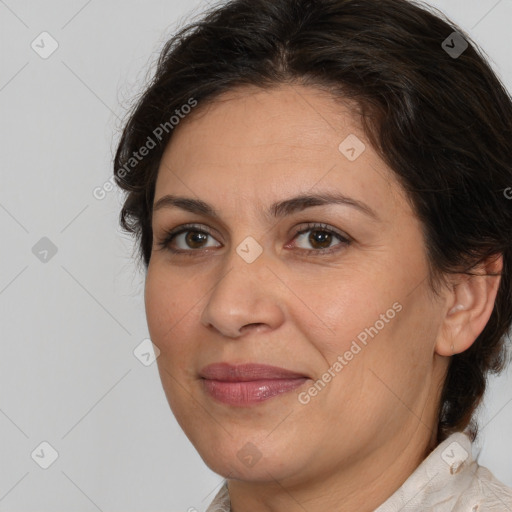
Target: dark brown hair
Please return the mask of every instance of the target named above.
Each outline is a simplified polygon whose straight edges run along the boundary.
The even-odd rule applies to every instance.
[[[132,109],[119,142],[113,165],[117,183],[127,193],[120,217],[121,226],[136,237],[140,257],[148,267],[153,243],[151,222],[155,185],[160,159],[174,129],[192,104],[207,105],[222,93],[246,85],[268,88],[281,84],[303,84],[328,90],[333,96],[357,104],[367,137],[402,185],[422,225],[431,269],[431,288],[451,273],[471,273],[480,262],[502,253],[504,262],[498,294],[490,320],[470,349],[452,357],[439,406],[438,442],[467,427],[475,438],[477,427],[472,419],[484,393],[489,372],[499,373],[505,365],[505,338],[512,321],[512,203],[504,194],[512,185],[512,100],[481,51],[466,33],[432,8],[408,0],[231,0],[211,9],[198,21],[186,26],[163,46],[153,78]],[[133,155],[146,145],[146,157],[135,160]],[[449,48],[462,49],[465,41],[469,46],[457,56]]]

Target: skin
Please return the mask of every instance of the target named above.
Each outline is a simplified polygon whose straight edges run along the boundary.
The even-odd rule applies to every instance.
[[[145,292],[146,311],[151,340],[161,350],[157,362],[164,389],[174,416],[207,465],[228,480],[233,512],[349,510],[372,511],[395,492],[436,444],[437,405],[451,354],[466,350],[484,327],[491,313],[500,278],[454,276],[436,298],[427,284],[428,266],[421,226],[394,175],[375,152],[349,107],[318,89],[296,85],[284,85],[266,90],[246,87],[226,93],[209,105],[200,107],[177,127],[161,161],[155,192],[155,203],[168,193],[208,202],[218,213],[218,219],[172,207],[158,208],[153,214],[154,247],[147,273]],[[278,366],[307,375],[310,379],[304,386],[251,407],[235,407],[216,402],[204,391],[198,373],[206,364],[224,361],[236,364],[254,362]],[[308,389],[348,349],[361,331],[373,325],[397,302],[402,308],[307,405],[299,402],[298,394]],[[352,206],[335,204],[311,207],[276,220],[263,214],[271,204],[300,194],[337,191],[372,208],[377,219]],[[193,255],[174,254],[159,245],[169,230],[191,222],[211,231],[211,236],[187,245],[186,235],[178,236],[170,245]],[[317,228],[295,237],[309,223],[323,223],[353,240],[347,246],[335,236],[322,244]],[[365,143],[367,149],[352,162],[337,147],[351,133]],[[250,264],[235,250],[250,235],[264,251]],[[261,458],[250,468],[236,454],[250,441]],[[499,259],[482,270],[500,270]],[[320,255],[325,247],[337,249],[330,254]]]

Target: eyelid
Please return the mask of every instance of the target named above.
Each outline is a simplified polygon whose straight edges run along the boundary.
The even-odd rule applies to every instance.
[[[296,231],[290,243],[286,244],[285,248],[291,247],[289,245],[295,246],[297,238],[307,232],[314,231],[326,232],[331,234],[338,239],[339,243],[327,248],[319,249],[309,249],[299,248],[299,254],[305,256],[314,255],[318,257],[326,256],[326,257],[339,252],[353,243],[354,239],[347,234],[339,230],[324,223],[314,222],[310,222],[304,227]]]
[[[355,241],[349,235],[344,232],[337,229],[329,225],[324,223],[315,222],[306,223],[306,226],[301,229],[294,234],[294,239],[299,235],[306,233],[306,232],[315,230],[320,231],[324,231],[329,232],[336,235],[341,239],[347,241]]]
[[[303,223],[302,228],[295,230],[291,242],[286,244],[286,247],[296,240],[297,237],[309,231],[323,231],[331,233],[339,239],[340,243],[333,247],[322,249],[298,249],[304,254],[314,253],[318,255],[326,255],[336,251],[338,246],[348,246],[355,240],[346,233],[324,223],[311,221]],[[170,249],[170,244],[178,236],[189,231],[194,231],[205,234],[214,238],[213,231],[217,231],[203,224],[193,223],[181,225],[175,228],[165,231],[162,239],[158,244],[159,248],[163,250],[167,250],[175,254],[193,255],[202,251],[208,251],[212,248],[196,249]]]
[[[188,223],[176,227],[169,230],[165,230],[158,244],[159,248],[164,250],[168,249],[168,245],[178,236],[189,231],[194,231],[206,234],[214,238],[213,232],[216,231],[207,226],[203,224],[193,223]],[[184,253],[199,252],[200,248],[195,250],[191,249],[189,250],[178,250],[175,252]]]

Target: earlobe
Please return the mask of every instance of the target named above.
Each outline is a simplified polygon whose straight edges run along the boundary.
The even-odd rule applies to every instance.
[[[475,275],[457,274],[448,295],[445,317],[435,347],[436,353],[443,356],[450,356],[463,352],[469,348],[484,329],[492,313],[501,278],[500,273],[502,269],[503,260],[501,255],[488,260],[488,261],[473,270]]]

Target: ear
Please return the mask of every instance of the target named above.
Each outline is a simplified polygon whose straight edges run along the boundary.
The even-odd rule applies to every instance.
[[[476,275],[456,274],[451,282],[444,311],[444,318],[435,348],[436,353],[443,356],[451,356],[465,351],[472,345],[483,330],[492,313],[500,282],[503,265],[503,258],[501,254],[488,259],[473,270]]]

